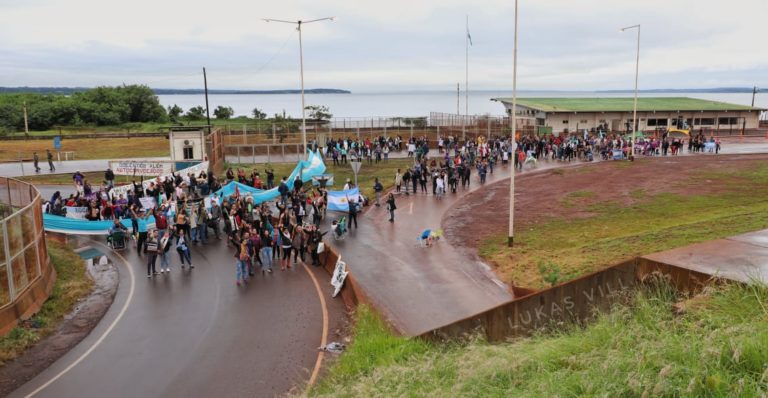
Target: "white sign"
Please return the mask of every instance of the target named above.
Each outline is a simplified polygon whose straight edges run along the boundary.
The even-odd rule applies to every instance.
[[[79,219],[85,219],[86,216],[88,211],[88,207],[77,207],[65,206],[66,213],[66,217],[68,218]]]
[[[141,197],[143,198],[139,198],[139,200],[141,204],[143,209],[150,209],[156,207],[156,202],[155,198],[151,197]]]
[[[117,161],[110,161],[109,164],[115,175],[155,176],[167,174],[172,172],[173,163],[169,162],[157,161],[129,160],[119,160]]]
[[[202,171],[207,171],[210,163],[206,161],[191,167],[177,171],[182,177],[190,173],[198,174]],[[122,194],[125,198],[129,190],[130,191],[134,189],[132,184],[128,184],[112,188],[110,192],[113,198],[115,198]],[[148,188],[151,182],[159,182],[163,181],[167,178],[173,178],[173,173],[168,173],[160,176],[156,179],[145,180],[143,183],[143,189]]]
[[[346,270],[346,265],[344,261],[338,260],[331,280],[331,285],[335,287],[334,294],[333,292],[332,297],[336,297],[340,291],[343,286],[345,279],[348,274]]]

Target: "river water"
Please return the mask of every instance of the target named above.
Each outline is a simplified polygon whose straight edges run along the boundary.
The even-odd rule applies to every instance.
[[[430,112],[457,113],[457,93],[446,91],[416,91],[412,92],[363,92],[348,94],[306,94],[306,105],[327,105],[335,118],[407,117],[428,116]],[[251,115],[253,109],[257,107],[270,117],[277,113],[295,117],[301,117],[301,99],[299,94],[227,94],[227,95],[209,95],[211,111],[220,105],[233,107],[236,115]],[[469,114],[503,115],[504,107],[500,103],[491,101],[491,98],[511,96],[511,92],[497,91],[476,91],[469,94]],[[640,95],[647,97],[689,97],[720,101],[743,105],[750,105],[752,93],[648,93]],[[519,97],[631,97],[632,93],[558,92],[520,91]],[[202,95],[162,95],[158,96],[164,106],[176,104],[186,111],[191,107],[205,105],[205,99]],[[755,105],[768,108],[768,94],[757,94]],[[461,93],[459,108],[461,114],[465,112],[464,93]]]

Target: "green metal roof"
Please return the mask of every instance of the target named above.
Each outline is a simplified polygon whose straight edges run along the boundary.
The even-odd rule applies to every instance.
[[[544,112],[632,112],[634,98],[518,98],[516,104]],[[688,111],[743,111],[747,110],[761,111],[761,108],[686,97],[638,97],[637,111],[656,111],[665,112]],[[512,104],[512,98],[494,98],[493,100],[508,104]]]

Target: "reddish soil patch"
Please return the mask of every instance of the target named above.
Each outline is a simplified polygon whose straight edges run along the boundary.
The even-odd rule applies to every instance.
[[[608,161],[522,174],[516,177],[515,231],[522,230],[532,225],[556,218],[561,219],[572,219],[589,216],[584,204],[603,202],[626,204],[632,203],[637,195],[652,195],[663,192],[682,194],[715,194],[724,189],[720,186],[708,185],[702,176],[712,172],[726,172],[738,170],[750,165],[765,164],[768,154],[753,155],[713,155],[643,158],[633,163]],[[442,222],[446,237],[452,245],[466,248],[476,257],[479,243],[492,236],[506,233],[508,228],[509,181],[501,181],[474,192],[461,199],[451,211],[447,212]],[[580,206],[568,206],[569,201]]]

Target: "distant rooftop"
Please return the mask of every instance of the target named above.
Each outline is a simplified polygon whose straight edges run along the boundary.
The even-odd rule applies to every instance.
[[[516,104],[543,112],[633,112],[633,97],[626,98],[518,98]],[[750,110],[761,111],[761,108],[686,97],[639,97],[637,107],[638,111],[656,111],[665,112],[688,111],[739,111]],[[493,98],[492,100],[508,104],[512,104],[512,98]]]

